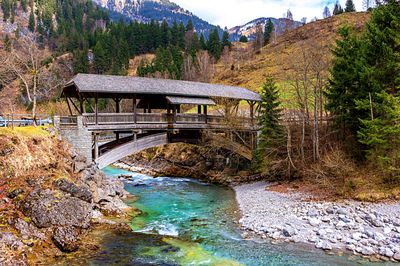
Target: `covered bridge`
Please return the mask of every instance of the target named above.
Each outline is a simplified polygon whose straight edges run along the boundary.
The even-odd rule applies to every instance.
[[[257,103],[261,100],[258,94],[244,88],[195,82],[160,79],[119,76],[79,74],[64,86],[62,95],[66,100],[69,109],[70,115],[65,117],[59,117],[57,124],[65,138],[89,158],[87,160],[96,160],[101,167],[105,166],[135,152],[151,147],[173,142],[195,142],[204,141],[204,136],[212,134],[227,135],[233,140],[232,131],[238,132],[238,138],[243,140],[250,136],[249,148],[253,148],[255,141],[254,136],[257,130],[254,118],[257,108]],[[83,142],[90,140],[90,147],[86,147]],[[242,102],[247,102],[248,108],[243,108]]]

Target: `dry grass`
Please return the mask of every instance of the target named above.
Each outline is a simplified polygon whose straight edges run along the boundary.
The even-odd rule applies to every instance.
[[[259,54],[255,54],[250,58],[239,64],[236,57],[240,50],[243,49],[243,44],[235,45],[231,53],[233,60],[231,64],[224,64],[223,59],[216,67],[216,74],[213,82],[222,84],[240,86],[258,91],[265,79],[267,75],[275,78],[282,89],[287,82],[288,72],[293,71],[291,67],[293,55],[300,53],[303,43],[306,42],[320,46],[329,54],[338,36],[337,32],[340,27],[345,25],[349,25],[353,26],[360,31],[370,15],[366,13],[347,13],[339,16],[335,16],[307,24],[286,34],[279,37],[276,42],[263,48]],[[286,91],[282,93],[286,96],[289,92]],[[235,66],[232,71],[232,64]]]

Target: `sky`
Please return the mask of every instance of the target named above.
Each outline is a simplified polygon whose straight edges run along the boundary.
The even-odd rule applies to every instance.
[[[220,25],[223,29],[226,25],[229,28],[236,26],[242,25],[254,19],[261,17],[274,17],[279,18],[283,16],[289,8],[293,14],[295,20],[300,20],[304,17],[307,17],[309,21],[315,17],[321,18],[325,6],[328,5],[332,12],[335,1],[337,0],[171,0],[171,1],[192,12],[199,17],[215,25]],[[356,6],[357,11],[362,11],[362,0],[353,0]],[[340,0],[341,4],[344,8],[346,0]]]

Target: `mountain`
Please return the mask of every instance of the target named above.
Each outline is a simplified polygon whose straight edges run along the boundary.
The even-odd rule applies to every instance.
[[[141,22],[148,22],[152,20],[161,22],[165,19],[171,26],[175,20],[178,23],[183,22],[185,26],[191,19],[196,31],[202,33],[207,36],[212,29],[217,27],[203,20],[187,10],[182,8],[176,4],[167,0],[91,0],[96,4],[111,11],[113,19],[115,14],[121,14],[130,20],[135,20]],[[218,30],[222,33],[222,29]]]
[[[255,34],[257,26],[261,24],[264,30],[265,25],[270,18],[273,23],[275,27],[277,34],[280,35],[285,32],[286,28],[294,29],[303,25],[302,23],[297,21],[293,21],[283,18],[278,19],[272,18],[261,17],[251,21],[243,25],[234,27],[229,29],[230,39],[233,41],[238,41],[243,34],[250,39],[248,40],[255,40]]]

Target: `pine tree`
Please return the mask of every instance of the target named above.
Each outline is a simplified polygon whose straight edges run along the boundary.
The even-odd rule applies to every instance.
[[[204,35],[205,34],[201,33],[199,41],[200,43],[200,48],[203,50],[208,50]]]
[[[88,55],[88,51],[86,50],[77,50],[73,52],[74,56],[74,72],[75,74],[82,73],[88,73],[89,69]]]
[[[356,11],[355,6],[352,0],[347,0],[346,3],[345,8],[345,12],[354,12]]]
[[[400,52],[398,48],[398,41],[400,37],[400,5],[396,0],[391,0],[386,4],[375,9],[363,35],[359,38],[347,28],[342,30],[342,40],[338,41],[334,53],[334,59],[331,73],[332,77],[328,89],[328,108],[340,123],[347,128],[345,136],[358,136],[360,143],[365,145],[367,150],[377,150],[377,156],[382,156],[376,143],[372,144],[368,138],[374,135],[376,130],[375,124],[365,121],[374,120],[382,125],[393,124],[390,117],[386,117],[388,113],[395,112],[396,107],[392,103],[391,111],[387,109],[394,100],[393,98],[398,96],[400,85],[400,69],[397,64],[400,60]],[[396,143],[392,143],[394,147]]]
[[[374,119],[372,111],[370,119],[361,120],[362,126],[358,133],[358,137],[361,143],[368,147],[367,156],[368,160],[375,168],[380,170],[384,177],[384,182],[396,185],[400,184],[400,123],[399,119],[400,115],[400,96],[396,96],[385,92],[374,95],[379,99],[377,105],[372,99],[374,110],[380,115]],[[370,107],[371,103],[367,100],[363,103]]]
[[[218,30],[216,27],[215,29],[211,31],[207,44],[207,47],[209,52],[217,61],[220,59],[222,52],[222,46],[221,44],[219,35]]]
[[[239,42],[246,43],[248,42],[248,40],[247,36],[243,35],[242,35],[239,40]]]
[[[194,28],[192,20],[190,19],[187,24],[186,29],[186,31],[194,31]]]
[[[265,23],[264,38],[264,45],[268,44],[270,41],[272,35],[274,31],[274,25],[270,18],[266,24]]]
[[[259,142],[255,157],[256,159],[257,168],[261,171],[265,172],[270,170],[270,166],[277,157],[279,153],[279,150],[282,146],[285,147],[285,136],[283,128],[280,123],[281,111],[277,86],[272,78],[268,77],[260,91],[260,95],[262,100],[259,111],[259,125],[261,128],[261,132],[259,136]]]
[[[31,9],[30,15],[29,16],[29,20],[28,29],[32,32],[36,31],[35,30],[35,18],[33,10]]]
[[[232,45],[229,39],[229,34],[227,30],[225,30],[223,34],[222,41],[222,48],[227,47],[230,49]]]
[[[109,66],[109,61],[107,57],[106,53],[100,41],[99,40],[96,44],[96,45],[93,50],[94,58],[94,63],[96,70],[98,74],[102,74],[106,72],[106,71]]]
[[[336,2],[335,7],[334,5],[333,15],[338,15],[343,13],[344,12],[342,7],[339,2]]]

